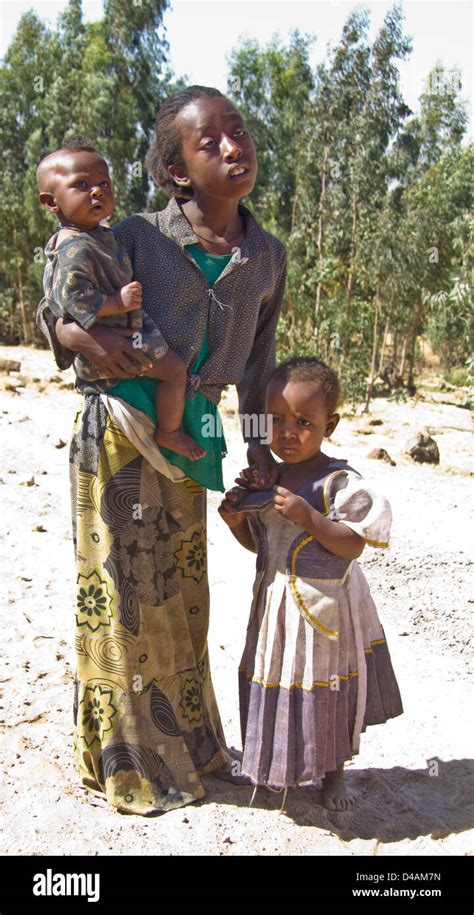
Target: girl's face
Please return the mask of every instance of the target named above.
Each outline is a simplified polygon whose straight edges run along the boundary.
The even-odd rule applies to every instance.
[[[192,187],[195,195],[239,199],[252,191],[256,180],[257,166],[255,148],[241,116],[227,99],[216,97],[204,97],[190,103],[176,115],[175,124],[182,137],[183,166],[171,165],[167,169],[177,184],[183,187]]]
[[[268,385],[266,396],[266,412],[272,416],[273,428],[273,435],[270,447],[274,453],[288,464],[295,464],[307,461],[319,454],[324,437],[330,436],[340,420],[337,413],[329,415],[324,394],[319,384],[314,382],[284,381],[275,380]]]

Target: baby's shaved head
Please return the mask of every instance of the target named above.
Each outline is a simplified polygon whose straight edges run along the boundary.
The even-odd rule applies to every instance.
[[[71,167],[71,158],[78,153],[86,152],[93,154],[99,159],[105,162],[104,158],[96,150],[91,140],[79,136],[67,139],[61,148],[49,154],[41,160],[37,168],[36,174],[37,184],[40,192],[53,192],[54,190],[56,176],[67,174]]]

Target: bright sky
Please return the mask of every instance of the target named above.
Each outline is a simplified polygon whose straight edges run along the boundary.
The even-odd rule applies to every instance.
[[[337,43],[345,20],[351,10],[359,4],[341,0],[226,0],[174,0],[164,18],[170,50],[170,61],[176,76],[186,75],[191,83],[214,86],[225,92],[227,69],[226,59],[241,37],[253,37],[264,46],[277,31],[286,44],[291,29],[298,28],[301,32],[315,34],[317,38],[310,58],[313,64],[324,58],[328,42]],[[428,72],[438,60],[447,68],[458,67],[461,72],[463,95],[473,107],[473,6],[469,0],[405,0],[405,33],[413,38],[413,50],[408,62],[399,64],[405,101],[414,109]],[[43,18],[54,24],[57,14],[65,8],[68,0],[1,0],[1,34],[0,55],[4,54],[22,14],[32,8]],[[387,0],[370,0],[364,4],[371,13],[371,37],[375,35],[392,3]],[[83,0],[84,17],[89,20],[101,17],[102,0]]]

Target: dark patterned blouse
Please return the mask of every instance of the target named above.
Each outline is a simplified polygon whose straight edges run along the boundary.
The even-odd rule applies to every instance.
[[[236,384],[239,396],[239,412],[246,414],[262,413],[265,382],[275,363],[275,331],[283,297],[286,275],[286,256],[283,244],[260,227],[248,209],[240,204],[239,209],[246,225],[245,239],[213,286],[208,288],[206,278],[184,246],[200,243],[176,198],[171,198],[166,208],[158,213],[133,215],[113,228],[118,243],[130,258],[134,279],[143,284],[143,309],[158,326],[170,348],[180,356],[190,370],[201,348],[207,325],[208,331],[208,356],[199,373],[201,392],[217,405],[225,385]],[[72,365],[74,354],[62,346],[56,338],[54,314],[43,302],[39,307],[37,319],[53,350],[59,369]]]

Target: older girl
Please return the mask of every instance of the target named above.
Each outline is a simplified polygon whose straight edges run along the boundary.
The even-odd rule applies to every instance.
[[[150,402],[145,383],[135,404],[95,393],[87,394],[77,417],[71,449],[71,485],[77,565],[75,755],[84,785],[104,793],[111,804],[128,813],[147,814],[182,806],[204,796],[200,775],[229,769],[230,763],[210,677],[207,646],[209,607],[206,556],[206,489],[175,458],[150,445],[147,422],[151,423]],[[252,191],[257,173],[254,144],[237,109],[215,89],[191,87],[168,98],[159,111],[147,168],[171,199],[163,212],[131,216],[113,229],[132,262],[134,279],[142,284],[144,310],[158,323],[167,343],[187,365],[199,402],[194,415],[215,414],[224,384],[237,384],[242,414],[253,414],[262,411],[259,393],[274,364],[274,335],[285,284],[285,256],[282,244],[263,230],[239,200]],[[86,332],[76,324],[57,322],[45,308],[39,318],[61,369],[71,364],[75,352],[80,352],[106,376],[125,379],[143,375],[149,360],[129,340],[134,331],[95,327]],[[248,457],[258,465],[261,479],[271,484],[277,473],[268,448],[251,440]],[[193,466],[204,465],[213,454],[212,476],[221,472],[214,447]]]

